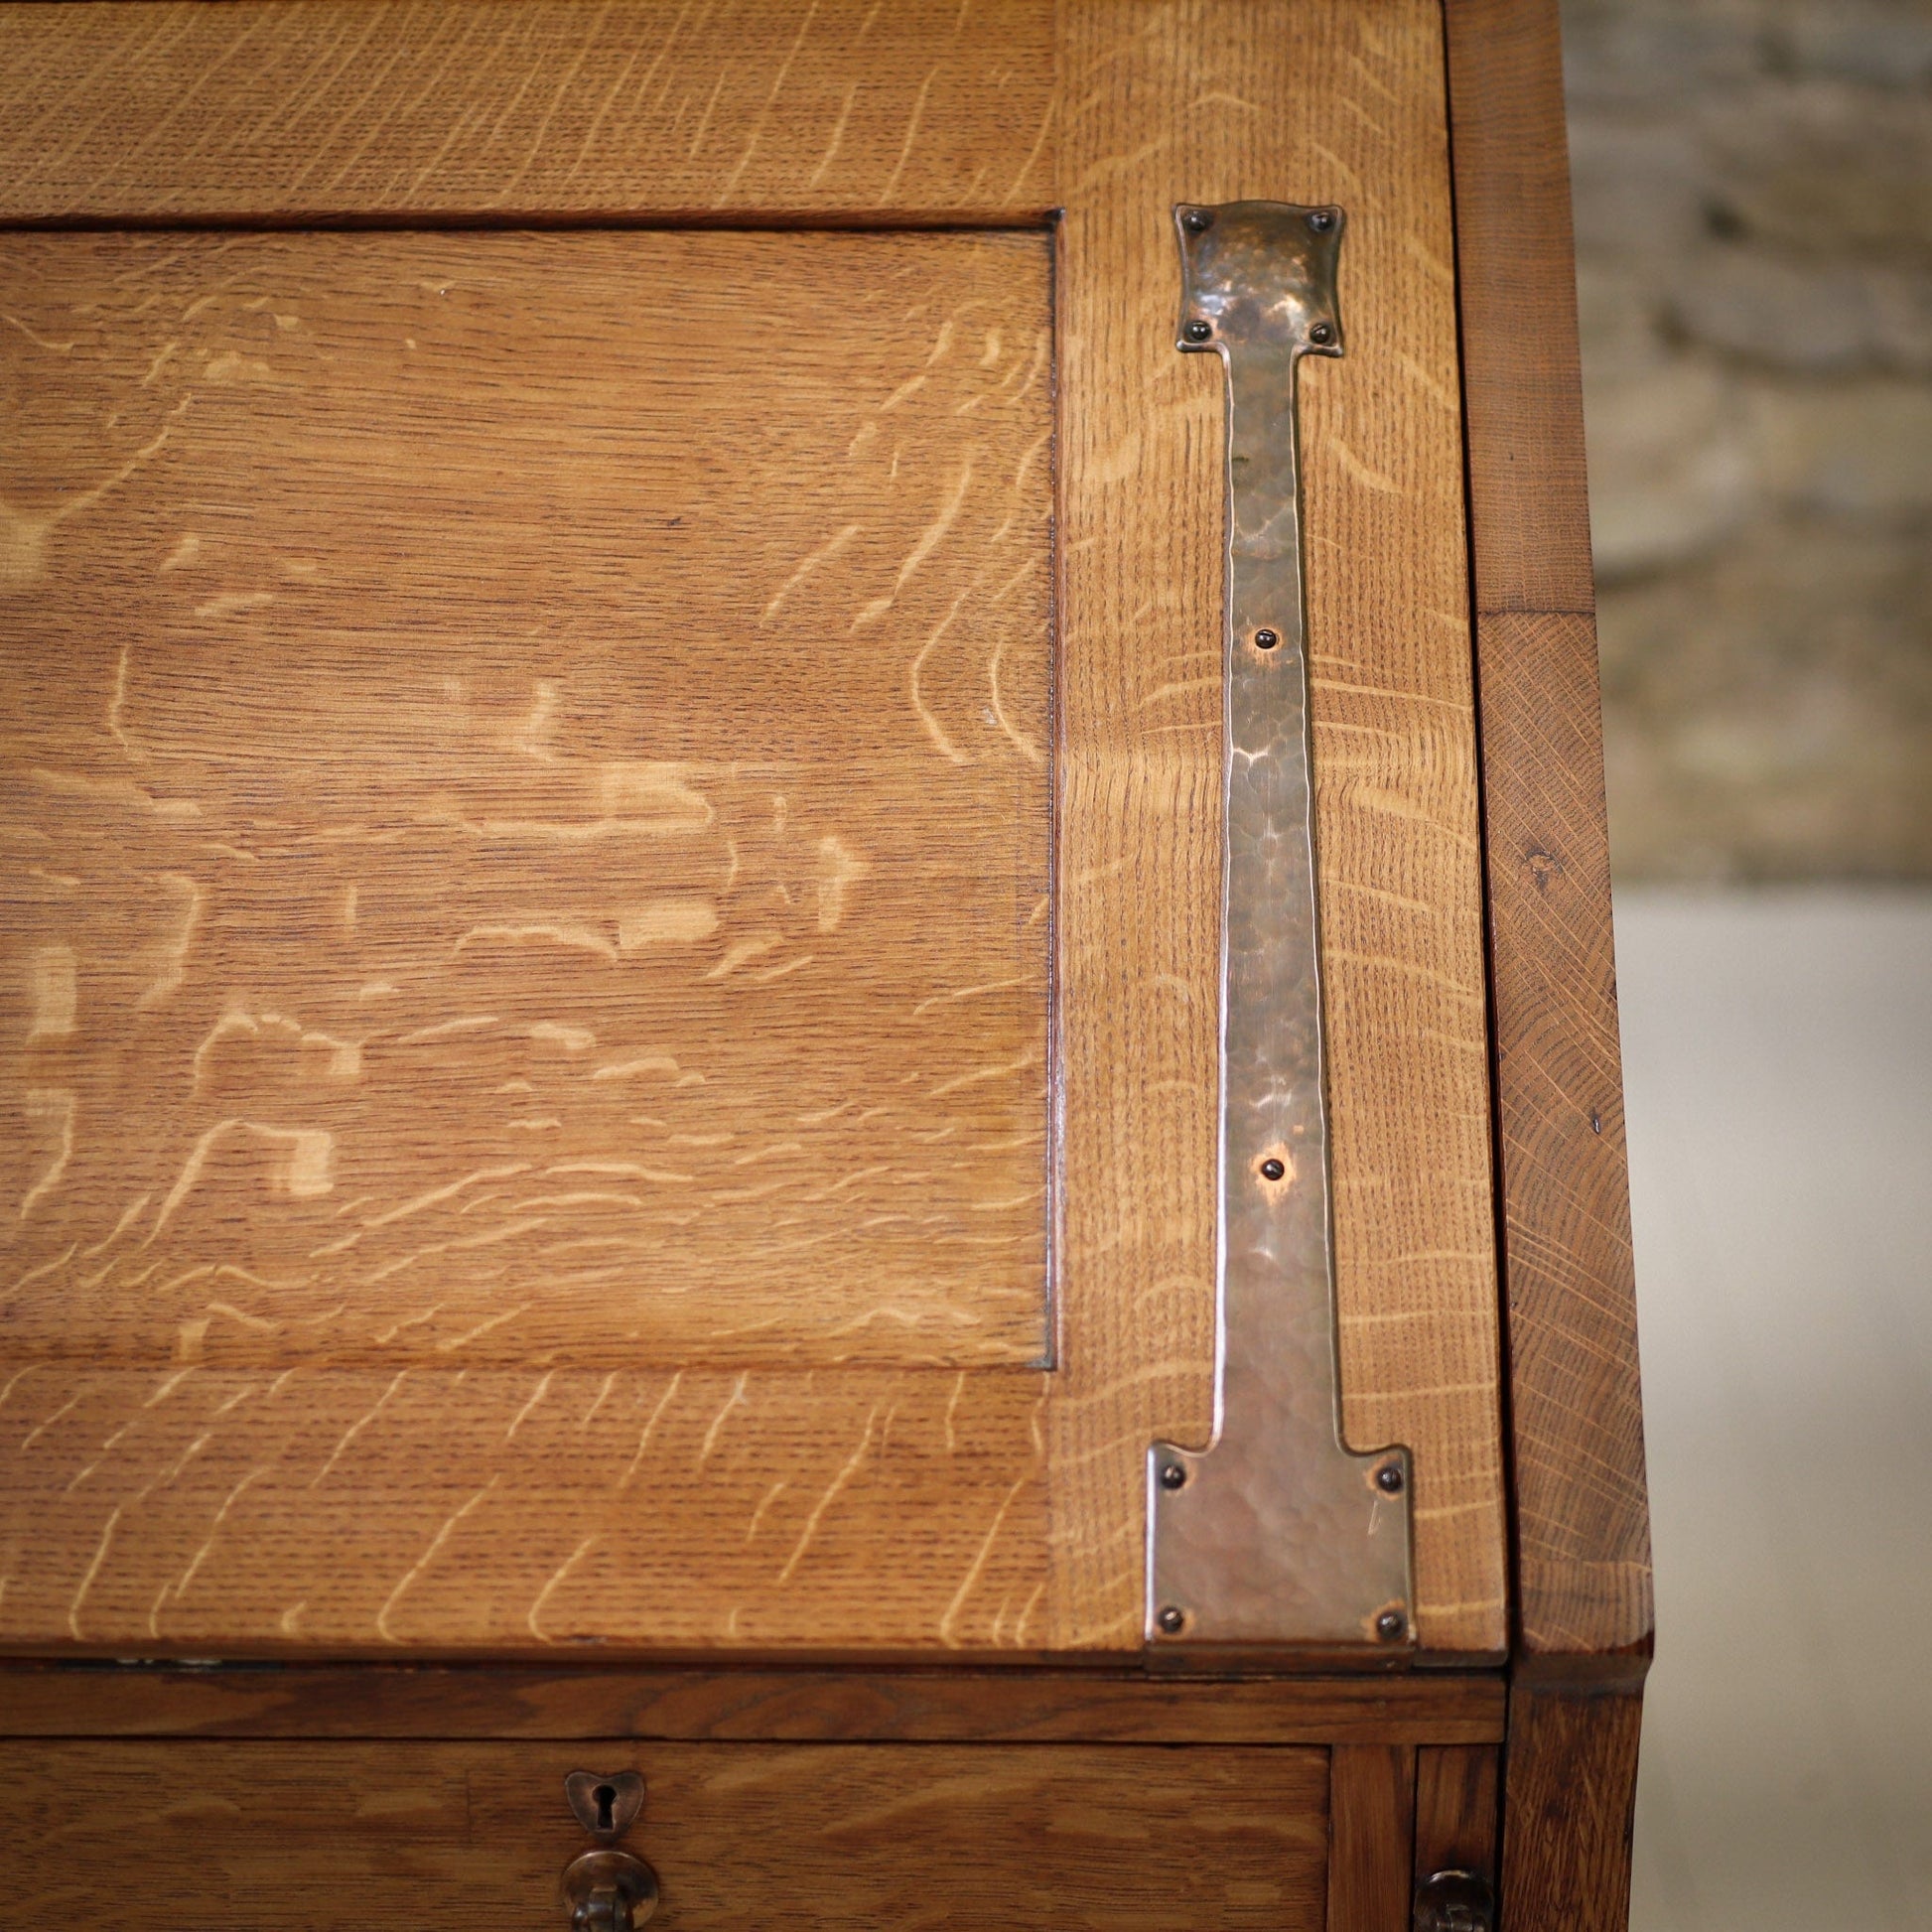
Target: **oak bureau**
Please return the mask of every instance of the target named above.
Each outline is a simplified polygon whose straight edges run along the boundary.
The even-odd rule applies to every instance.
[[[1549,0],[239,0],[0,5],[0,1926],[603,1928],[1604,1929],[1622,1927],[1649,1590],[1559,61]]]

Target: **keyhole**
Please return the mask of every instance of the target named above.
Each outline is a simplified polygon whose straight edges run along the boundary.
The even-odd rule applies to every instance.
[[[607,1844],[616,1840],[638,1816],[644,1796],[643,1777],[632,1771],[601,1774],[586,1770],[571,1771],[565,1781],[566,1797],[572,1814],[585,1830]]]

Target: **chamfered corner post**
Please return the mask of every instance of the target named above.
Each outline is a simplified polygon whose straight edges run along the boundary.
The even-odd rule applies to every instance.
[[[1503,1932],[1621,1932],[1628,1917],[1630,1839],[1643,1680],[1652,1647],[1652,1599],[1620,1075],[1568,164],[1557,0],[1445,0],[1478,699],[1516,1592],[1508,1730],[1503,1761],[1500,1922]]]

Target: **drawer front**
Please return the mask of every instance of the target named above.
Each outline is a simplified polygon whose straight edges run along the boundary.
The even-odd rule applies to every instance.
[[[643,1815],[622,1842],[657,1870],[663,1895],[652,1926],[733,1929],[944,1926],[1180,1932],[1319,1929],[1325,1888],[1328,1753],[1318,1748],[1008,1747],[269,1742],[23,1742],[0,1746],[0,1926],[105,1921],[231,1932],[416,1932],[433,1923],[490,1932],[566,1926],[558,1880],[589,1840],[567,1808],[563,1780],[571,1769],[639,1770],[647,1781]]]

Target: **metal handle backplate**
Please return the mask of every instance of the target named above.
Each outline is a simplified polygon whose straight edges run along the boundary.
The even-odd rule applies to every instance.
[[[656,1874],[646,1863],[627,1853],[610,1848],[602,1848],[584,1853],[567,1867],[561,1883],[572,1932],[630,1932],[653,1916],[660,1895]]]

